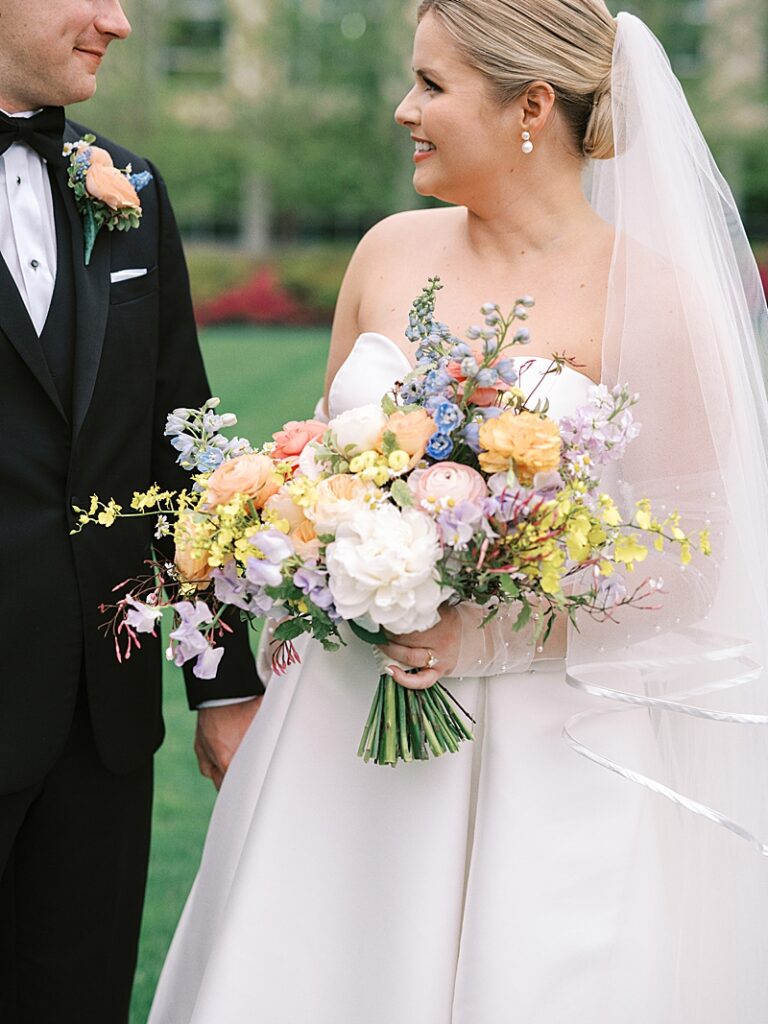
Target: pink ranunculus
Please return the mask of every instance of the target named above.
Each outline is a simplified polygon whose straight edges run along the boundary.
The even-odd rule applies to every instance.
[[[440,462],[424,470],[415,470],[407,479],[418,505],[427,500],[436,501],[443,499],[452,499],[457,502],[464,501],[478,502],[489,494],[483,476],[471,467],[453,462]]]
[[[326,429],[326,424],[313,420],[291,421],[285,424],[282,429],[272,435],[276,445],[272,456],[277,460],[284,459],[294,462],[303,450],[307,443],[322,435]]]
[[[140,201],[135,189],[128,178],[124,174],[109,163],[94,161],[91,156],[91,163],[86,175],[85,183],[87,192],[94,198],[103,202],[113,210],[119,210],[127,207],[140,208]]]

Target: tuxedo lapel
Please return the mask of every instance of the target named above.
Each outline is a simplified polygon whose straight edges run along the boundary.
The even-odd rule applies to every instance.
[[[68,419],[63,408],[42,349],[41,343],[16,285],[4,259],[0,257],[0,327],[45,391],[64,419]]]
[[[73,424],[73,439],[77,436],[84,422],[93,394],[104,342],[109,305],[110,283],[110,260],[111,240],[109,231],[102,229],[97,236],[89,266],[84,264],[84,241],[82,221],[67,181],[67,163],[54,168],[52,176],[63,198],[70,222],[71,254],[62,253],[59,258],[71,258],[75,280],[77,337],[75,353],[72,420]],[[66,142],[75,142],[80,137],[67,125],[64,138]]]

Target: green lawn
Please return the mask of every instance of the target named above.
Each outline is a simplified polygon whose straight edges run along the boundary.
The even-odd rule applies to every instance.
[[[157,758],[153,844],[139,962],[130,1024],[145,1024],[160,968],[186,895],[194,877],[214,797],[212,785],[198,775],[192,747],[195,716],[187,710],[180,671],[166,665],[165,686],[166,741]],[[329,332],[325,329],[266,329],[224,328],[203,332],[202,343],[213,394],[222,397],[221,411],[236,411],[239,420],[236,432],[256,443],[266,439],[287,420],[309,418],[321,392]]]

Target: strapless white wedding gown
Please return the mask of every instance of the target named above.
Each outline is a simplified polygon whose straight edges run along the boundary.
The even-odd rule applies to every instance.
[[[301,646],[301,663],[270,683],[261,709],[232,763],[215,806],[199,872],[166,960],[149,1024],[705,1024],[668,1017],[663,966],[663,895],[655,883],[652,831],[643,825],[648,794],[573,753],[560,736],[566,718],[590,706],[590,698],[566,685],[562,662],[541,662],[525,673],[451,681],[456,696],[477,720],[476,739],[451,756],[390,769],[362,763],[355,755],[378,675],[370,648],[356,641],[341,653],[329,654],[309,640]],[[389,338],[363,334],[332,384],[330,415],[377,399],[409,369],[404,355]],[[568,368],[540,386],[556,417],[584,402],[590,381]],[[614,728],[625,754],[649,741],[649,719],[619,715]],[[535,381],[548,362],[534,359],[526,373]]]

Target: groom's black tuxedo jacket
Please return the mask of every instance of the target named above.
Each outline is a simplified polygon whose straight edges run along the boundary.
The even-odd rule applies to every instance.
[[[185,486],[190,478],[175,465],[175,453],[163,435],[165,416],[172,408],[200,406],[210,394],[197,342],[186,269],[177,229],[162,179],[150,164],[102,137],[96,143],[109,151],[116,166],[151,171],[154,179],[140,194],[143,214],[139,228],[124,232],[100,230],[89,267],[85,267],[82,223],[66,181],[66,169],[50,170],[55,201],[59,278],[46,329],[60,345],[61,365],[72,369],[53,377],[50,344],[47,357],[5,263],[0,259],[0,523],[2,582],[0,586],[0,794],[39,782],[65,744],[80,682],[85,681],[97,745],[104,765],[118,774],[136,769],[160,744],[162,735],[159,641],[142,636],[142,650],[118,665],[112,639],[103,637],[99,604],[111,602],[113,586],[144,571],[144,560],[152,556],[153,519],[128,519],[107,529],[91,525],[74,537],[72,504],[87,505],[90,494],[115,498],[126,508],[133,492],[156,482],[168,487]],[[189,703],[261,692],[243,628],[230,637],[217,679],[206,683],[188,677]],[[110,284],[111,272],[146,267],[146,275]],[[68,122],[64,141],[77,141],[88,129]]]

